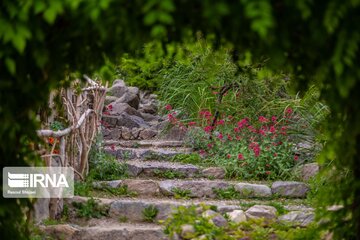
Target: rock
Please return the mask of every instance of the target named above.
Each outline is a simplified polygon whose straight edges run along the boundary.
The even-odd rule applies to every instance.
[[[67,224],[60,224],[58,225],[51,225],[43,227],[42,228],[41,230],[45,233],[46,233],[46,236],[51,236],[53,240],[54,239],[71,240],[76,233],[79,230]]]
[[[145,140],[147,140],[153,138],[157,135],[157,131],[150,129],[146,129],[142,130],[139,134],[139,138]]]
[[[122,180],[114,180],[110,181],[97,181],[92,183],[93,187],[96,188],[101,189],[105,187],[112,188],[117,188],[121,186],[122,182]]]
[[[140,108],[139,107],[139,103],[140,101],[138,95],[132,93],[128,91],[124,93],[124,95],[117,100],[117,102],[122,103],[126,103],[130,105],[132,107],[136,109]]]
[[[212,210],[206,210],[206,211],[202,213],[202,215],[204,218],[208,218],[213,224],[219,227],[223,227],[227,225],[228,224],[226,219],[220,214]]]
[[[274,207],[270,206],[262,205],[254,205],[245,212],[247,217],[248,218],[253,219],[260,218],[271,219],[275,219],[276,217],[277,211]]]
[[[109,111],[111,115],[116,115],[116,116],[120,115],[125,112],[126,113],[130,115],[134,115],[139,117],[143,116],[137,110],[129,105],[129,104],[121,102],[122,101],[116,100],[115,102],[111,103],[112,109]]]
[[[147,104],[145,105],[141,105],[140,110],[141,112],[146,113],[152,114],[156,114],[157,110],[158,110],[156,105],[154,104]]]
[[[152,197],[150,196],[155,196],[159,195],[160,191],[159,192],[159,187],[157,183],[151,180],[141,180],[129,179],[123,181],[123,185],[126,185],[129,191],[137,193],[140,196],[147,196]]]
[[[319,165],[316,163],[311,163],[307,164],[304,164],[301,168],[300,172],[302,180],[304,181],[308,181],[309,180],[316,175],[319,171]]]
[[[142,118],[146,121],[149,122],[154,121],[154,123],[158,123],[160,119],[160,117],[156,115],[154,115],[147,113],[142,112],[142,109],[140,109],[140,113]],[[154,125],[152,124],[150,123],[150,125]]]
[[[177,126],[172,126],[169,131],[165,133],[166,134],[162,136],[161,139],[173,140],[177,140],[180,141],[184,140],[184,139],[186,135],[186,130],[181,128]]]
[[[118,98],[114,96],[106,96],[105,98],[104,105],[106,106],[113,102],[115,102]]]
[[[227,213],[229,217],[230,221],[234,222],[235,223],[245,222],[247,220],[246,215],[243,210],[235,210],[229,213]]]
[[[134,115],[130,115],[125,112],[118,116],[117,117],[117,126],[124,126],[131,129],[134,128],[138,128],[142,127],[146,128],[150,126],[140,117]]]
[[[129,92],[138,96],[139,98],[139,88],[137,87],[128,87],[128,92]]]
[[[279,196],[286,197],[295,197],[304,198],[309,190],[309,188],[305,183],[292,181],[277,181],[272,184],[271,190],[272,189],[272,194],[278,194]]]
[[[126,85],[124,80],[120,79],[116,79],[115,81],[114,79],[113,86],[115,85],[124,86],[125,88]]]
[[[111,139],[116,140],[120,139],[121,137],[121,129],[117,128],[115,128],[111,130],[109,135]]]
[[[295,225],[299,225],[300,226],[305,227],[309,224],[314,221],[314,213],[309,212],[293,211],[279,217],[279,219],[280,221],[289,222]]]
[[[193,226],[189,224],[183,224],[185,225],[181,225],[181,231],[180,236],[184,239],[191,239],[195,237],[196,236],[195,234],[195,230],[194,226]]]
[[[265,185],[256,184],[244,183],[236,183],[234,187],[242,196],[247,197],[270,197],[272,194],[270,187],[269,187]]]
[[[121,138],[125,140],[130,140],[132,136],[131,131],[130,129],[126,127],[122,127],[121,130]]]
[[[127,88],[124,82],[125,81],[120,80],[119,81],[115,81],[113,86],[112,87],[108,89],[108,93],[112,96],[119,98],[123,96],[127,91]]]
[[[203,176],[208,178],[223,179],[225,178],[226,171],[223,168],[219,167],[210,167],[202,170],[202,174]]]
[[[109,127],[113,128],[117,126],[118,117],[116,116],[107,115],[103,115],[102,117],[103,125],[107,127],[108,129]]]
[[[217,195],[213,192],[214,187],[216,189],[225,189],[229,187],[229,185],[227,182],[207,181],[196,180],[182,181],[180,182],[172,180],[164,180],[166,181],[161,181],[159,185],[160,186],[160,190],[163,194],[168,195],[173,195],[175,194],[171,191],[175,188],[183,189],[185,190],[189,190],[190,192],[189,196],[191,197],[202,198],[206,197],[213,198]]]

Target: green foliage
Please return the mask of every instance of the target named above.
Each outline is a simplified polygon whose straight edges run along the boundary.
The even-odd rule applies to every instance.
[[[179,154],[175,155],[172,159],[172,161],[176,162],[180,162],[186,164],[200,165],[204,163],[203,159],[202,159],[198,153],[192,153],[190,154]]]
[[[148,205],[150,206],[145,207],[143,211],[142,210],[143,218],[144,220],[148,222],[154,222],[155,219],[159,211],[156,207],[157,206],[152,205]]]
[[[240,193],[236,190],[234,186],[231,186],[225,189],[220,188],[218,189],[214,188],[213,191],[218,199],[240,199],[242,197]]]
[[[191,191],[192,190],[187,189],[175,188],[177,187],[171,189],[172,194],[173,193],[175,198],[178,199],[190,199]]]
[[[93,198],[89,198],[85,203],[78,202],[74,202],[72,203],[75,208],[76,208],[76,212],[78,217],[90,219],[91,218],[100,218],[103,216],[107,216],[108,214],[108,210],[106,207],[99,204],[99,201]]]
[[[100,183],[100,187],[95,187],[93,184],[92,179],[86,179],[88,180],[83,182],[79,181],[78,181],[74,183],[74,195],[89,197],[91,197],[95,195],[100,196],[108,195],[113,196],[132,197],[136,196],[136,193],[134,192],[129,191],[127,186],[125,185],[120,186],[116,188],[109,187],[106,183]]]
[[[81,196],[90,196],[92,189],[93,189],[92,184],[90,181],[84,181],[86,182],[80,181],[75,181],[74,184],[74,195]]]

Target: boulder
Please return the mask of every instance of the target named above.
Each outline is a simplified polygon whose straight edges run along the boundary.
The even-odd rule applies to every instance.
[[[181,128],[177,126],[172,126],[161,138],[161,139],[170,140],[176,140],[180,141],[184,140],[184,139],[186,135],[186,130]],[[166,124],[166,121],[163,122]],[[161,130],[163,130],[162,128]]]
[[[122,185],[122,180],[113,180],[111,181],[97,181],[92,183],[92,185],[94,188],[101,189],[105,187],[110,188],[117,188]]]
[[[206,210],[206,211],[202,213],[202,215],[204,218],[208,218],[210,221],[210,222],[219,227],[223,227],[227,225],[228,223],[226,219],[220,214],[212,210]]]
[[[128,140],[130,140],[132,137],[131,130],[129,128],[125,127],[121,127],[121,139]]]
[[[117,126],[123,126],[128,128],[130,129],[143,127],[146,128],[150,126],[140,117],[134,115],[130,115],[125,112],[118,116],[117,117]]]
[[[247,218],[252,219],[262,218],[269,219],[275,219],[277,214],[277,210],[273,207],[272,206],[260,205],[254,205],[245,212],[247,217]]]
[[[234,187],[242,196],[247,197],[270,197],[272,194],[270,187],[269,187],[265,185],[258,184],[242,183],[236,183]]]
[[[156,114],[157,110],[158,110],[156,105],[152,103],[148,104],[145,105],[145,104],[140,105],[140,111],[144,113],[155,114]]]
[[[128,92],[129,92],[138,96],[139,98],[139,88],[137,87],[128,87]]]
[[[132,107],[136,109],[138,109],[140,101],[139,96],[128,91],[120,97],[119,98],[117,101],[117,102],[122,103],[126,103],[130,105]]]
[[[272,189],[272,194],[277,194],[282,197],[293,197],[304,198],[309,190],[309,188],[307,184],[301,182],[289,181],[277,181],[272,184],[271,190]]]
[[[184,224],[179,228],[181,228],[181,232],[180,235],[182,238],[183,239],[191,239],[195,237],[196,236],[195,233],[195,229],[193,225],[188,224]]]
[[[314,213],[310,212],[294,211],[293,211],[279,217],[279,220],[303,227],[305,227],[309,224],[314,221]]]
[[[53,225],[41,227],[41,229],[46,235],[47,236],[51,236],[53,240],[54,239],[58,239],[69,240],[73,239],[74,235],[79,231],[78,229],[68,224],[61,224],[57,225]]]
[[[116,80],[111,88],[109,88],[107,92],[112,96],[117,97],[117,98],[121,97],[127,92],[127,88],[123,80]]]
[[[246,215],[243,210],[235,210],[226,214],[228,215],[230,221],[231,221],[235,223],[245,222],[247,220]]]
[[[150,128],[142,130],[139,134],[139,138],[143,140],[148,140],[154,138],[157,134],[158,132],[154,130],[153,130]]]
[[[303,181],[307,181],[309,180],[316,175],[319,171],[319,165],[316,163],[311,163],[307,164],[304,164],[301,168],[300,172],[301,178]]]
[[[121,101],[118,100],[112,103],[111,102],[112,109],[109,111],[111,115],[116,115],[116,116],[120,115],[125,112],[126,113],[130,115],[134,115],[140,117],[141,117],[141,113],[140,113],[134,108],[129,105],[129,104],[121,102]]]
[[[104,104],[105,106],[111,103],[116,101],[118,98],[119,97],[111,96],[106,96],[105,99]]]
[[[155,124],[148,123],[151,125],[153,125],[158,124],[158,123],[160,119],[160,117],[156,115],[154,115],[147,113],[142,112],[141,108],[139,111],[140,111],[141,116],[144,120],[148,122],[152,122],[152,120]]]
[[[225,178],[226,171],[223,168],[219,167],[210,167],[202,170],[202,174],[203,176],[208,178],[223,179]]]

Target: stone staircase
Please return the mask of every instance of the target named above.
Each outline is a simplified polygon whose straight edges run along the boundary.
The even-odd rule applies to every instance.
[[[177,207],[194,205],[199,206],[209,206],[221,215],[213,219],[214,224],[221,226],[229,221],[236,221],[262,217],[282,221],[290,222],[296,226],[305,226],[313,220],[314,216],[312,208],[303,203],[309,189],[308,184],[301,182],[285,182],[281,181],[269,182],[253,182],[231,181],[225,179],[225,170],[219,167],[203,167],[171,161],[176,154],[188,154],[192,152],[191,148],[185,146],[182,140],[185,133],[175,127],[164,136],[160,134],[169,122],[161,116],[156,115],[157,107],[156,95],[143,93],[133,87],[127,87],[123,81],[117,79],[109,90],[112,95],[107,97],[106,102],[107,106],[104,112],[103,123],[105,127],[103,131],[105,151],[115,156],[119,162],[126,164],[128,171],[128,178],[110,181],[94,182],[92,187],[97,191],[95,203],[93,198],[76,196],[65,200],[68,217],[67,221],[61,224],[47,225],[42,225],[42,231],[56,239],[89,240],[107,239],[112,240],[154,240],[169,239],[163,232],[163,226],[158,222],[166,220]],[[75,206],[82,206],[81,211],[87,217],[79,217],[79,209]],[[120,190],[127,194],[106,194]],[[223,216],[226,212],[229,217],[227,221]],[[276,204],[281,206],[282,210],[275,208]],[[98,211],[95,217],[89,213]],[[180,235],[173,239],[182,239]]]
[[[109,196],[96,198],[97,204],[103,208],[108,213],[100,218],[93,218],[85,219],[77,217],[74,203],[81,203],[85,205],[90,198],[77,196],[72,199],[67,199],[65,204],[69,207],[69,219],[67,224],[52,225],[44,227],[45,232],[60,239],[122,239],[143,240],[168,239],[164,234],[159,220],[166,220],[177,206],[204,205],[210,206],[222,214],[230,214],[237,210],[243,210],[246,218],[258,217],[275,218],[279,220],[292,222],[296,225],[304,226],[313,220],[313,209],[302,203],[309,189],[306,183],[277,181],[273,182],[244,182],[224,180],[224,170],[215,167],[209,168],[204,168],[189,164],[176,163],[169,160],[176,154],[190,153],[191,149],[184,147],[181,141],[154,140],[148,141],[131,140],[127,141],[121,140],[117,141],[105,141],[105,147],[106,151],[118,157],[119,161],[124,162],[124,151],[129,152],[125,162],[129,169],[129,178],[110,181],[93,182],[93,188],[98,189],[117,189],[125,187],[132,197]],[[272,206],[272,202],[280,202],[287,213],[282,215],[277,213],[277,209]],[[148,209],[156,209],[156,213],[151,222],[147,221],[144,214]],[[221,192],[230,192],[230,200],[222,200]],[[166,179],[168,171],[172,173],[172,179]]]

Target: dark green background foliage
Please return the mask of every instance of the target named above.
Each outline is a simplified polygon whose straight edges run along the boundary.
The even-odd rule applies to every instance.
[[[296,78],[295,85],[299,88],[306,88],[309,82],[315,82],[321,90],[322,98],[326,100],[332,111],[328,127],[329,131],[329,141],[322,156],[323,163],[333,159],[333,166],[338,172],[348,171],[347,175],[338,173],[334,184],[329,183],[337,197],[329,197],[327,204],[340,203],[345,204],[345,208],[339,212],[338,224],[344,221],[344,216],[350,216],[345,224],[336,225],[335,239],[353,239],[360,236],[360,170],[359,166],[360,132],[360,79],[359,59],[360,23],[359,0],[342,1],[338,0],[323,1],[299,0],[263,0],[255,1],[245,0],[229,1],[191,0],[187,1],[157,0],[140,1],[112,0],[91,1],[75,0],[3,0],[0,4],[0,138],[0,156],[2,166],[14,166],[32,164],[35,159],[30,148],[32,142],[36,142],[35,129],[39,126],[35,121],[35,114],[39,107],[46,102],[49,90],[63,83],[68,73],[76,71],[83,73],[91,73],[103,64],[105,57],[111,61],[124,52],[130,52],[149,40],[158,39],[163,43],[182,40],[191,32],[202,31],[203,35],[215,34],[214,46],[218,48],[224,40],[232,43],[234,48],[232,56],[235,60],[243,58],[245,53],[250,51],[255,62],[262,56],[270,57],[270,67],[274,69],[292,70]],[[19,239],[27,236],[16,230],[22,220],[21,209],[25,202],[2,199],[0,204],[1,232],[4,239]]]

